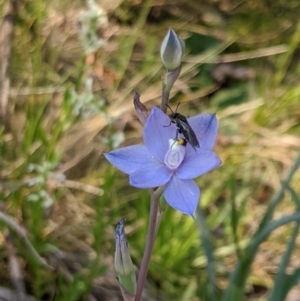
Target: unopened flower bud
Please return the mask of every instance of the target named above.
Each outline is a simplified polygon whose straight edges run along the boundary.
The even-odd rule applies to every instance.
[[[145,124],[146,121],[148,116],[148,111],[146,107],[140,100],[140,95],[139,93],[135,88],[134,93],[134,105],[136,113],[139,119],[142,124]]]
[[[121,220],[116,226],[115,235],[116,248],[115,255],[115,268],[121,288],[127,293],[132,294],[130,295],[135,295],[136,291],[136,276],[133,264],[130,255],[127,241],[126,236],[124,230],[124,225],[125,221]]]
[[[161,59],[164,65],[168,71],[174,70],[180,66],[181,64],[181,60],[184,53],[185,45],[183,41],[179,38],[173,30],[173,29],[169,28],[168,32],[163,41],[160,49]]]

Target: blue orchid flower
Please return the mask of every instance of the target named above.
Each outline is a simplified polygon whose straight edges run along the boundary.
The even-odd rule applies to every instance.
[[[200,198],[200,190],[193,179],[206,173],[218,167],[221,163],[220,158],[212,151],[217,137],[218,123],[214,114],[204,114],[198,115],[188,118],[188,122],[194,131],[200,144],[200,148],[194,149],[190,144],[184,145],[175,140],[177,128],[173,123],[169,127],[170,122],[170,118],[159,109],[153,106],[151,113],[145,123],[143,135],[144,145],[134,145],[118,149],[104,154],[108,161],[118,169],[129,175],[130,185],[139,188],[153,188],[165,185],[164,193],[164,197],[167,203],[173,208],[191,216],[193,216]]]

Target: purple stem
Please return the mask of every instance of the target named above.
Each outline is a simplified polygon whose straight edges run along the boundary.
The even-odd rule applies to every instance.
[[[138,278],[137,286],[137,290],[135,298],[135,301],[140,301],[142,294],[145,282],[149,264],[151,256],[155,241],[157,230],[157,221],[159,205],[159,198],[155,197],[154,190],[153,188],[151,191],[151,196],[150,213],[148,229],[147,237],[146,242],[144,253],[142,261]]]
[[[162,87],[162,98],[161,109],[165,114],[167,110],[167,105],[169,101],[170,93],[171,90],[175,82],[178,78],[180,74],[181,70],[181,64],[180,66],[175,69],[176,70],[168,71],[165,75],[165,76]]]
[[[161,109],[165,114],[167,111],[167,106],[169,99],[170,91],[167,91],[165,84],[163,84],[162,94],[162,98]]]

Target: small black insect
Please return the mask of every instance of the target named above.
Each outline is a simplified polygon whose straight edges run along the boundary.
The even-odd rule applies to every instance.
[[[171,120],[169,125],[170,127],[171,123],[175,123],[177,127],[177,130],[175,139],[179,138],[178,137],[178,134],[183,134],[183,135],[188,143],[195,149],[195,147],[200,147],[200,145],[195,133],[189,124],[186,117],[177,112],[178,107],[180,103],[178,103],[175,112],[167,105],[167,107],[171,110],[172,114],[169,116]]]

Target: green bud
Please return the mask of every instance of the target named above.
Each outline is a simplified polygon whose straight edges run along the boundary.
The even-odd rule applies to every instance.
[[[183,41],[179,38],[173,30],[173,29],[169,28],[168,32],[165,37],[162,43],[160,51],[162,61],[167,70],[170,71],[174,70],[180,66],[181,64],[181,60],[184,53],[185,45]]]
[[[121,220],[116,226],[115,235],[116,248],[115,253],[115,268],[118,278],[120,284],[123,290],[131,295],[135,295],[136,291],[136,276],[133,264],[130,255],[127,241],[124,229],[125,220]]]

